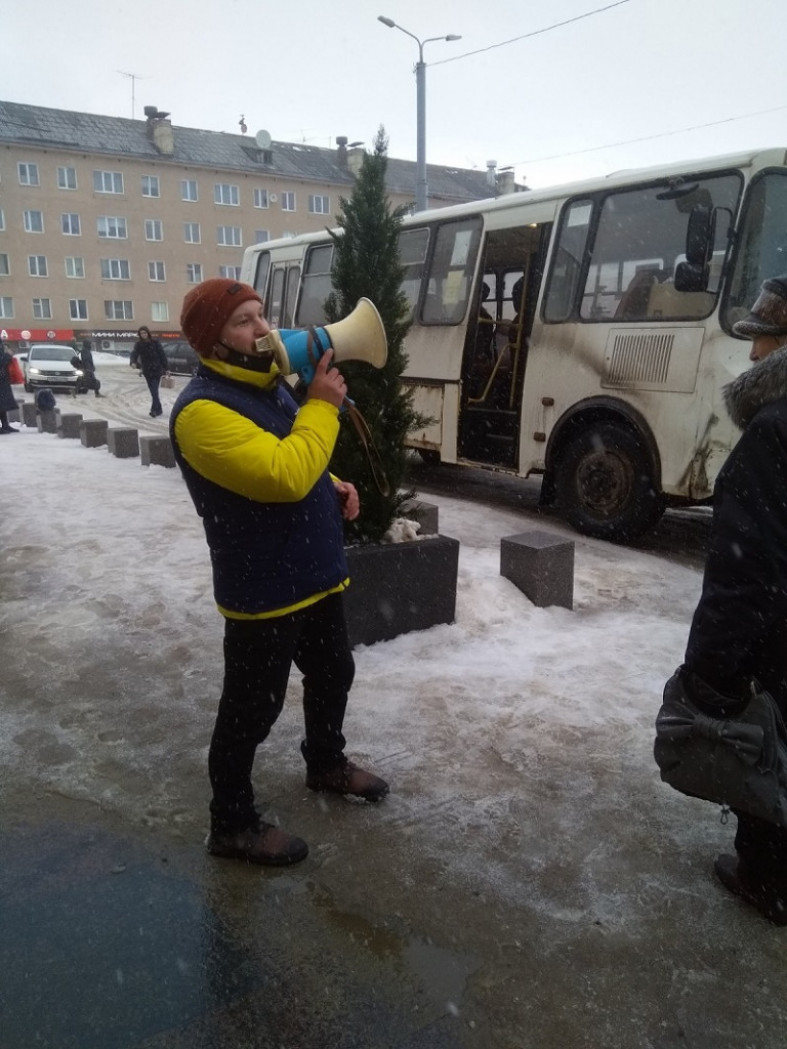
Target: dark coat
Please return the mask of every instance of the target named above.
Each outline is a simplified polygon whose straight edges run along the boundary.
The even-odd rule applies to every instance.
[[[0,412],[7,412],[17,410],[18,406],[17,402],[12,390],[9,375],[9,368],[11,359],[5,351],[1,342],[0,344]]]
[[[84,371],[95,372],[95,365],[90,347],[87,343],[83,343],[80,353],[81,364]]]
[[[725,398],[730,417],[744,431],[717,478],[714,494],[713,532],[705,569],[702,594],[692,622],[685,660],[686,667],[724,695],[743,698],[748,695],[748,684],[753,676],[777,699],[783,714],[787,714],[787,495],[787,348],[782,348],[757,363],[726,387]]]
[[[256,615],[292,606],[338,586],[348,577],[341,512],[334,485],[328,470],[324,471],[307,495],[297,502],[261,502],[236,493],[202,476],[182,455],[176,433],[178,416],[184,408],[196,401],[212,401],[253,422],[257,427],[282,439],[291,432],[298,409],[286,383],[276,383],[264,390],[218,374],[203,366],[178,397],[170,415],[170,432],[175,455],[198,513],[202,517],[213,566],[214,596],[220,609],[243,615]],[[253,469],[262,469],[255,459]]]
[[[160,378],[168,369],[168,363],[161,344],[158,340],[152,338],[148,340],[139,339],[135,344],[130,357],[130,364],[138,366],[146,379]]]

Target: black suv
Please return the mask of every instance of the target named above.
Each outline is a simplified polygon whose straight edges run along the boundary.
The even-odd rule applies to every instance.
[[[173,373],[192,375],[196,373],[199,357],[191,346],[185,341],[162,342],[162,347],[167,358],[169,371]]]

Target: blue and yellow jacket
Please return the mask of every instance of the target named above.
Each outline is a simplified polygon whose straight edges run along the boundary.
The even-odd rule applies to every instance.
[[[275,370],[262,374],[214,360],[202,363],[197,374],[179,395],[171,413],[170,429],[175,455],[198,513],[202,517],[212,562],[215,597],[221,613],[230,618],[263,618],[286,614],[311,604],[330,593],[344,589],[348,582],[340,505],[328,467],[338,433],[338,408],[322,400],[309,400],[299,408]]]

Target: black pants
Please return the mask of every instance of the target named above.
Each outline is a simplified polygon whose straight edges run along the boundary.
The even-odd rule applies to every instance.
[[[787,900],[787,831],[779,826],[740,812],[736,811],[738,822],[735,844],[736,851],[753,875],[764,883],[776,887]],[[787,632],[783,625],[773,630],[773,636],[761,639],[761,649],[756,655],[757,679],[775,700],[783,720],[787,723],[787,681],[784,670],[787,645]]]
[[[310,771],[325,771],[342,762],[345,743],[342,728],[348,693],[354,677],[354,661],[348,641],[342,594],[333,594],[295,613],[263,620],[226,620],[224,643],[225,672],[223,689],[209,752],[209,773],[213,794],[211,809],[213,830],[230,834],[250,826],[256,819],[251,774],[257,746],[265,740],[282,709],[292,662],[303,675],[303,701],[305,736],[300,748]]]
[[[159,389],[161,378],[161,374],[144,376],[151,396],[151,413],[162,414],[162,408],[159,395]]]

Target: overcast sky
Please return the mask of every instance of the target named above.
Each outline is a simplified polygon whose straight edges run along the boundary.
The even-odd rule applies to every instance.
[[[427,158],[430,162],[485,169],[487,160],[515,168],[517,178],[536,188],[628,168],[787,143],[787,62],[784,56],[785,0],[532,0],[455,0],[449,5],[425,5],[422,0],[297,0],[293,3],[192,0],[77,0],[64,24],[60,0],[29,0],[6,6],[3,16],[2,94],[5,100],[141,119],[145,104],[170,112],[174,124],[237,133],[242,114],[250,135],[263,128],[275,139],[332,147],[338,134],[370,145],[380,124],[387,130],[391,156],[416,159],[415,40],[376,21],[382,13],[421,39],[459,33],[461,41],[427,43]]]

